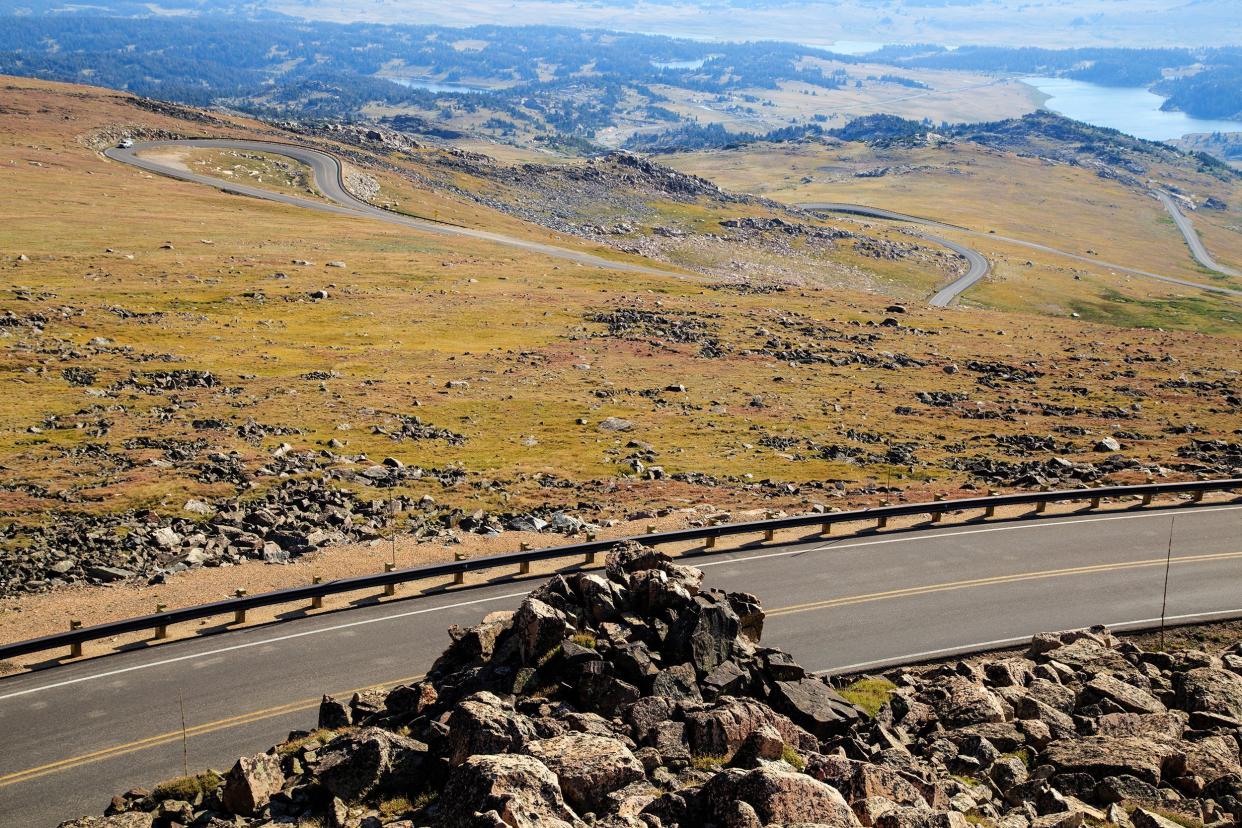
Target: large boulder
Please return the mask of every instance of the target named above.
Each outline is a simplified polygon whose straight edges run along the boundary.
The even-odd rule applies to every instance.
[[[564,616],[552,606],[536,598],[527,596],[513,616],[513,628],[518,638],[518,648],[523,664],[537,664],[556,648],[573,629],[566,624]]]
[[[579,828],[583,823],[564,801],[556,775],[536,758],[523,755],[499,755],[471,756],[453,770],[438,801],[440,824],[445,828],[475,828],[479,823],[477,815],[494,811],[504,825],[514,828]]]
[[[702,786],[698,796],[707,817],[710,821],[722,822],[729,817],[732,804],[739,801],[744,802],[752,808],[762,824],[810,823],[831,828],[860,828],[861,824],[848,804],[836,789],[804,774],[782,771],[770,766],[746,771],[731,769],[718,774]]]
[[[843,756],[814,754],[807,759],[805,773],[835,788],[852,804],[862,800],[879,797],[902,806],[928,808],[928,803],[919,790],[896,770],[885,766],[849,759]]]
[[[1166,712],[1166,706],[1145,690],[1119,680],[1107,674],[1100,674],[1087,683],[1083,695],[1085,700],[1091,701],[1107,699],[1127,712],[1145,714],[1157,714]]]
[[[449,729],[449,762],[456,765],[475,755],[520,752],[524,744],[537,738],[534,724],[524,715],[515,711],[512,705],[494,694],[484,691],[473,695],[460,702],[453,710],[448,721]]]
[[[607,807],[609,794],[645,777],[643,765],[625,745],[617,739],[585,733],[572,732],[564,735],[532,742],[525,746],[525,752],[537,758],[556,775],[564,799],[573,808],[580,812],[597,812]]]
[[[251,816],[266,806],[272,795],[280,791],[284,783],[284,779],[279,758],[273,754],[264,753],[249,757],[240,757],[225,777],[222,794],[222,803],[229,813],[244,816]]]
[[[964,677],[953,675],[945,678],[924,694],[923,700],[931,704],[941,722],[947,727],[958,727],[991,722],[1001,722],[1006,720],[1006,709],[999,696],[987,688]]]
[[[865,714],[843,698],[823,681],[810,677],[792,681],[774,681],[769,701],[773,707],[819,738],[824,739],[843,734],[854,723],[860,720]]]
[[[1062,739],[1048,745],[1040,760],[1053,766],[1062,774],[1083,773],[1099,781],[1109,776],[1130,775],[1153,785],[1159,784],[1166,769],[1180,761],[1182,755],[1179,750],[1161,741],[1136,737],[1089,736],[1075,739]]]
[[[751,734],[763,726],[771,726],[788,745],[805,750],[815,750],[819,747],[816,737],[785,716],[776,712],[762,703],[751,699],[722,697],[715,706],[707,710],[690,712],[685,715],[686,730],[691,749],[696,754],[722,757],[727,761],[732,759],[735,753]]]
[[[356,801],[378,791],[404,789],[414,782],[425,757],[428,746],[420,742],[377,727],[368,727],[337,737],[325,747],[314,770],[314,777],[319,786],[329,794],[347,802]]]
[[[1200,667],[1174,675],[1174,687],[1178,707],[1189,712],[1201,712],[1226,716],[1238,720],[1242,720],[1242,676],[1227,670],[1210,667]]]

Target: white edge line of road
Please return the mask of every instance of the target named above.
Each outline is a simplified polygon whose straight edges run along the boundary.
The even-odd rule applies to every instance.
[[[433,607],[429,607],[373,618],[365,619],[249,642],[233,645],[199,653],[189,654],[76,678],[1,695],[0,701],[29,694],[123,674],[139,670],[167,665],[290,640],[312,635],[440,611],[523,596],[528,592],[523,591]]]
[[[0,701],[44,691],[142,670],[300,638],[313,635],[484,603],[524,596],[527,590],[433,607],[429,607],[308,630],[155,661],[25,689],[0,696]],[[815,547],[693,564],[698,569],[817,552],[907,542],[923,541],[956,536],[1027,529],[1049,528],[1075,524],[1162,517],[1160,513],[1149,512],[1124,515],[1094,517],[972,529],[950,530],[932,535],[920,533],[897,538],[875,540],[844,544],[831,544]],[[1182,514],[1198,514],[1242,509],[1242,505],[1223,505],[1196,508]]]
[[[933,540],[949,537],[1007,531],[1049,528],[1068,525],[1147,518],[1163,517],[1169,513],[1149,512],[1114,516],[1085,517],[1077,519],[1041,522],[984,528],[966,529],[930,534],[920,533],[901,537],[851,543],[829,544],[807,548],[694,564],[697,569],[809,553],[906,542]],[[1237,510],[1242,509],[1242,505],[1224,505],[1213,507],[1198,507],[1191,511],[1178,512],[1178,515]]]
[[[814,671],[815,676],[829,673],[840,674],[849,674],[877,666],[898,665],[902,663],[916,662],[944,656],[1012,647],[1030,641],[1031,635],[1022,636],[951,647],[897,656]],[[1169,616],[1163,619],[1166,623],[1190,619],[1202,619],[1242,613],[1241,609],[1237,609]],[[1152,618],[1109,623],[1102,625],[1111,629],[1119,629],[1123,627],[1154,624],[1163,620],[1158,618]]]

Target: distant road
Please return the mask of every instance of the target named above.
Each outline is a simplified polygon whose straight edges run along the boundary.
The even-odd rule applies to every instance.
[[[1176,202],[1166,193],[1155,190],[1155,195],[1161,202],[1182,234],[1193,256],[1200,264],[1209,269],[1233,277],[1242,277],[1242,273],[1238,271],[1218,263],[1211,257],[1188,217],[1182,213]]]
[[[985,277],[990,271],[990,264],[986,258],[975,250],[941,237],[923,233],[923,237],[929,241],[947,248],[964,257],[969,265],[966,273],[934,294],[929,300],[929,304],[935,307],[946,307],[953,303],[959,295]],[[854,204],[825,202],[799,204],[801,208],[813,211],[852,214],[956,230],[965,229],[937,221],[877,208]]]
[[[466,237],[519,248],[584,265],[615,270],[685,278],[683,274],[632,263],[611,260],[588,253],[522,239],[498,233],[403,215],[374,206],[356,197],[345,188],[341,162],[329,153],[303,146],[270,142],[228,139],[193,139],[136,143],[130,148],[112,147],[103,152],[108,158],[154,173],[209,186],[228,192],[341,215],[371,218],[435,234]],[[316,186],[332,203],[279,193],[268,189],[198,174],[155,157],[143,157],[139,154],[157,149],[207,148],[230,149],[279,155],[304,163],[311,168]]]
[[[943,228],[1020,246],[1092,264],[1101,267],[1168,283],[1200,290],[1234,296],[1242,296],[1242,291],[1220,286],[1201,283],[1128,267],[1101,260],[1096,257],[1073,253],[1035,242],[966,228],[930,219],[862,205],[843,203],[807,203],[798,205],[805,209],[854,214]],[[950,290],[968,277],[963,277],[936,294],[937,298],[943,293]],[[950,241],[927,235],[928,240],[950,246]],[[1201,243],[1192,232],[1187,237],[1188,244],[1192,236],[1202,249]],[[956,291],[960,294],[973,281]],[[1219,272],[1237,275],[1226,269]]]
[[[764,641],[791,652],[807,669],[844,672],[877,669],[887,662],[933,658],[976,645],[1015,645],[1037,631],[1154,620],[1160,616],[1170,518],[1176,515],[1176,538],[1168,581],[1168,617],[1218,618],[1242,614],[1242,544],[1238,544],[1242,504],[1062,515],[801,540],[730,550],[687,561],[705,570],[707,587],[753,592],[767,610]],[[77,814],[101,812],[112,794],[182,773],[180,698],[185,702],[190,767],[226,769],[237,755],[262,751],[295,728],[313,728],[320,693],[344,694],[365,686],[412,680],[429,667],[448,641],[446,626],[473,624],[490,611],[514,608],[538,580],[498,577],[485,585],[376,604],[361,596],[353,608],[119,653],[0,679],[0,826],[49,826]]]

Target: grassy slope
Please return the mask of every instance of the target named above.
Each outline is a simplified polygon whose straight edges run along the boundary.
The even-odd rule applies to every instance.
[[[1211,281],[1213,277],[1191,260],[1179,233],[1157,201],[1082,168],[1054,165],[965,143],[939,148],[875,149],[858,144],[755,145],[733,151],[671,155],[663,159],[671,166],[708,177],[726,187],[763,194],[787,202],[850,201],[928,216],[978,230],[1039,242],[1080,255],[1097,255],[1101,260],[1195,281]],[[1158,304],[1142,315],[1141,324],[1221,331],[1242,320],[1237,301],[1209,299],[1205,304],[1188,290],[1117,273],[1101,267],[984,238],[964,236],[960,239],[982,251],[997,264],[995,275],[969,295],[967,302],[1014,310],[1035,309],[1063,315],[1118,295],[1132,303],[1176,301],[1164,314]],[[1242,187],[1162,167],[1152,175],[1201,196],[1213,194],[1235,204],[1242,203]],[[1201,210],[1194,218],[1224,263],[1235,252],[1242,254],[1242,233],[1227,229],[1230,213],[1217,216]],[[855,178],[855,171],[906,165],[915,169],[873,178]],[[1121,324],[1133,324],[1135,320],[1100,307],[1097,312]],[[1204,306],[1203,312],[1185,316],[1182,296]]]
[[[0,245],[5,273],[0,312],[46,317],[40,329],[21,323],[0,330],[0,508],[17,519],[43,519],[49,509],[109,510],[141,505],[176,513],[187,497],[231,494],[231,486],[195,482],[190,467],[159,468],[162,450],[125,446],[135,436],[207,441],[209,449],[237,450],[254,468],[284,439],[303,449],[343,439],[347,451],[439,468],[457,464],[468,470],[467,483],[448,489],[426,481],[409,488],[466,507],[515,508],[537,502],[598,500],[609,515],[637,503],[754,503],[763,493],[740,486],[712,489],[667,481],[612,487],[635,438],[654,444],[664,469],[781,480],[904,481],[914,496],[957,489],[967,478],[943,465],[969,440],[968,453],[995,453],[989,433],[1046,433],[1053,423],[1076,423],[1102,434],[1113,424],[1094,418],[1020,418],[1015,422],[958,419],[916,404],[916,390],[956,390],[989,408],[1049,399],[1094,408],[1133,401],[1116,387],[1125,384],[1145,392],[1142,420],[1125,425],[1150,437],[1130,444],[1134,456],[1171,462],[1186,438],[1161,434],[1162,423],[1193,421],[1223,436],[1237,423],[1214,399],[1159,387],[1161,381],[1201,368],[1206,379],[1225,378],[1219,355],[1233,340],[1124,330],[993,312],[942,312],[913,308],[902,328],[866,327],[882,318],[890,297],[843,289],[790,291],[757,297],[707,289],[702,283],[576,267],[519,251],[229,196],[195,185],[150,176],[108,161],[77,138],[103,125],[142,126],[185,133],[214,131],[137,109],[111,94],[16,79],[3,91],[0,156],[6,198],[0,209]],[[720,359],[700,359],[698,345],[608,338],[584,313],[633,306],[698,314],[732,353]],[[876,450],[846,435],[850,428],[918,444],[918,467],[789,458],[808,450],[766,448],[758,438],[774,434]],[[800,346],[884,360],[887,351],[927,360],[929,369],[795,366],[741,353],[767,341],[762,329]],[[394,175],[377,174],[397,197],[458,219],[547,239],[550,233],[473,205],[419,190]],[[970,372],[946,376],[939,367],[976,358],[1036,361],[1049,375],[1033,383],[994,390],[976,385]],[[207,369],[225,386],[148,395],[123,388],[99,395],[131,371]],[[461,447],[435,440],[395,442],[371,429],[393,426],[399,412],[466,435]],[[192,419],[298,426],[304,433],[247,443],[222,430],[195,430]],[[1175,356],[1177,364],[1138,364],[1135,377],[1116,379],[1117,354],[1138,348]],[[1067,392],[1066,355],[1085,349],[1109,361],[1073,363],[1073,384],[1091,388],[1086,397]],[[530,474],[547,473],[585,484],[582,489],[543,490]],[[61,375],[67,367],[98,371],[93,387],[73,387]],[[595,427],[607,415],[632,419],[635,431],[617,435]],[[825,495],[789,493],[772,502],[794,507]],[[73,456],[89,443],[107,444],[104,457]],[[686,394],[636,392],[685,383]],[[1092,460],[1089,437],[1077,441],[1076,456]],[[337,371],[331,380],[302,379],[308,371]],[[312,303],[306,294],[325,287],[332,298]],[[914,416],[893,416],[896,405],[915,406]],[[855,334],[875,334],[874,342],[845,341]],[[259,128],[238,121],[234,135]],[[494,478],[503,489],[475,485]]]

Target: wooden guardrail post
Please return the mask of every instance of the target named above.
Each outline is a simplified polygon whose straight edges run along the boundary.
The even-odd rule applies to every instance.
[[[764,542],[770,542],[774,541],[774,529],[768,526],[764,531]],[[765,513],[765,519],[770,520],[775,516],[770,511]]]
[[[1092,496],[1089,509],[1092,510],[1098,510],[1101,505],[1101,497],[1097,496]]]
[[[712,549],[716,547],[717,543],[717,536],[713,535],[709,536],[705,539],[704,548],[707,549]]]
[[[888,515],[882,515],[877,518],[877,522],[876,529],[882,529],[888,526]],[[881,508],[889,506],[889,501],[886,499],[881,501],[880,506]]]
[[[1152,502],[1153,497],[1151,493],[1144,493],[1142,497],[1142,506],[1150,506]]]
[[[80,658],[83,654],[82,642],[73,642],[69,648],[69,654],[70,658]],[[82,625],[81,621],[77,619],[71,619],[69,623],[69,627],[71,631],[81,629]]]
[[[1035,511],[1037,514],[1041,514],[1045,512],[1048,504],[1048,500],[1041,500],[1036,503]],[[1040,492],[1047,492],[1049,488],[1045,485],[1040,487]]]
[[[584,565],[593,565],[596,561],[596,552],[592,551],[584,554]],[[586,539],[589,543],[597,540],[597,533],[593,531],[587,531],[586,535]]]
[[[930,519],[932,523],[939,523],[943,520],[944,512],[940,510],[934,510],[930,512]],[[945,499],[943,495],[938,495],[933,499],[937,502],[943,502]]]
[[[1199,503],[1203,501],[1204,495],[1204,490],[1198,490],[1193,493],[1192,502]]]
[[[826,521],[821,524],[820,534],[827,535],[832,533],[833,523],[829,521]]]
[[[530,573],[530,562],[528,560],[519,562],[519,575],[526,575]],[[531,547],[529,543],[523,542],[520,545],[520,551],[525,552],[530,551]]]
[[[454,573],[453,585],[463,585],[465,577],[465,570]],[[454,557],[455,561],[465,561],[465,555],[461,552],[455,552]]]
[[[323,597],[318,595],[312,596],[310,608],[314,610],[323,608]],[[318,585],[322,583],[322,577],[316,574],[312,579],[312,585]]]
[[[986,508],[984,518],[991,518],[995,516],[995,505],[989,504]],[[997,496],[997,492],[994,490],[988,490],[988,497],[993,497]]]
[[[396,587],[395,583],[391,583],[384,585],[383,595],[386,597],[394,597],[396,592]],[[384,572],[389,573],[394,572],[396,568],[394,563],[386,562],[384,565]]]
[[[246,622],[246,608],[236,608],[234,616],[234,624],[242,624]],[[248,590],[242,589],[237,589],[235,592],[235,597],[239,599],[246,596]]]
[[[155,627],[154,638],[156,640],[162,640],[167,638],[167,623],[160,623]],[[163,603],[156,603],[156,610],[157,614],[161,614],[165,612],[167,608],[167,605]]]

